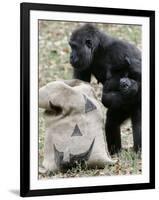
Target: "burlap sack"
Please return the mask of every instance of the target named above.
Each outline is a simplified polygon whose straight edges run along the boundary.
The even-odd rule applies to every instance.
[[[59,170],[76,162],[81,161],[86,162],[88,166],[93,167],[104,167],[106,163],[111,164],[115,162],[110,157],[108,152],[105,138],[104,127],[104,116],[102,104],[98,101],[95,95],[93,88],[88,84],[84,82],[77,80],[71,80],[69,81],[58,81],[52,82],[43,87],[39,91],[39,107],[45,109],[44,115],[45,115],[46,126],[45,145],[43,166],[44,166],[46,170],[55,171]]]

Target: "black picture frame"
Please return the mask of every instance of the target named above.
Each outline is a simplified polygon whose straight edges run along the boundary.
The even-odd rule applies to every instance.
[[[20,81],[21,87],[20,91],[21,93],[21,124],[20,155],[20,195],[23,197],[31,196],[48,195],[72,194],[81,193],[93,193],[98,192],[117,191],[130,190],[151,189],[155,188],[155,11],[143,10],[120,9],[114,8],[90,7],[63,5],[36,4],[34,3],[21,3],[20,8],[20,12],[21,14],[20,18],[21,28],[20,32],[21,40],[21,52],[20,56],[21,60],[20,64],[21,70],[21,83]],[[119,15],[127,16],[131,16],[148,17],[150,21],[150,31],[149,35],[150,45],[150,76],[149,74],[150,80],[150,131],[149,129],[150,137],[150,161],[149,165],[150,173],[150,179],[148,183],[125,184],[119,185],[113,185],[91,186],[85,187],[63,188],[42,189],[32,190],[30,188],[30,111],[31,107],[30,102],[30,44],[30,10],[45,11],[51,11],[68,12],[101,14],[114,15],[121,16]]]

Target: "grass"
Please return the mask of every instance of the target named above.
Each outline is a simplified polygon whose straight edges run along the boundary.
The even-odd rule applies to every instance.
[[[83,23],[48,21],[39,21],[39,87],[44,85],[51,81],[63,79],[72,79],[72,68],[69,63],[69,59],[70,49],[68,42],[71,32],[77,27]],[[70,169],[64,173],[60,172],[56,173],[48,172],[43,173],[43,172],[39,170],[39,178],[45,179],[52,178],[80,177],[97,176],[129,175],[134,174],[142,174],[142,159],[140,154],[136,154],[132,149],[133,144],[132,137],[132,128],[129,120],[123,124],[121,128],[122,136],[122,142],[123,150],[117,155],[112,156],[119,161],[113,166],[106,165],[104,169],[88,169],[86,165],[83,169],[81,165],[79,165],[75,168]],[[141,49],[141,26],[133,25],[101,24],[96,25],[102,30],[106,32],[111,35],[130,42],[134,44]],[[45,122],[43,116],[43,110],[39,108],[39,167],[41,167],[42,162],[44,154]],[[95,90],[99,99],[101,98],[101,94],[102,86],[97,84],[97,81],[93,78],[91,83]]]

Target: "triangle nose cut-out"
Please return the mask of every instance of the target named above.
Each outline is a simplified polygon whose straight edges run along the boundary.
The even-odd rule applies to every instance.
[[[96,109],[97,109],[95,105],[84,95],[85,103],[86,101],[85,106],[85,113],[92,111]]]
[[[82,134],[77,124],[76,125],[73,132],[71,136],[82,136]]]

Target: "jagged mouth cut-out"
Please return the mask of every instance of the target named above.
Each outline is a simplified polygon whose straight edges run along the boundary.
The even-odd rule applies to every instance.
[[[55,160],[57,166],[61,169],[65,169],[69,168],[73,166],[77,163],[79,163],[83,162],[88,161],[92,152],[93,146],[94,146],[95,138],[94,138],[88,150],[80,154],[71,154],[70,152],[69,157],[69,161],[67,161],[67,162],[63,160],[64,156],[64,152],[61,152],[57,149],[55,144],[54,144]]]

